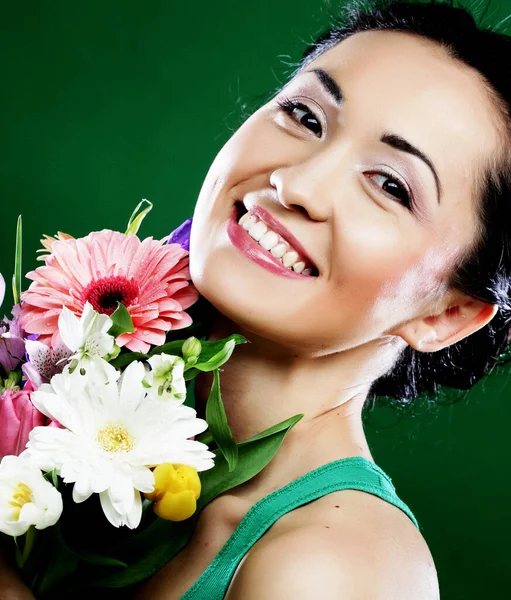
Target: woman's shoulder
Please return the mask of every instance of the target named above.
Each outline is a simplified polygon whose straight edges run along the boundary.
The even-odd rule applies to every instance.
[[[225,600],[250,600],[263,597],[269,600],[285,597],[309,599],[317,595],[324,600],[346,600],[364,598],[375,600],[438,600],[439,596],[437,573],[431,553],[423,537],[409,518],[401,509],[370,494],[353,489],[329,494],[286,515],[279,526],[262,538],[245,557],[232,582]]]

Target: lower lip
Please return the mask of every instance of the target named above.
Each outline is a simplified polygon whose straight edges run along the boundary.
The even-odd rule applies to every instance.
[[[238,210],[234,207],[227,225],[227,233],[232,244],[246,255],[247,257],[260,266],[277,275],[290,278],[299,279],[312,279],[312,276],[299,274],[294,271],[283,266],[280,260],[273,256],[270,252],[265,250],[258,242],[253,239],[243,227],[237,223]]]

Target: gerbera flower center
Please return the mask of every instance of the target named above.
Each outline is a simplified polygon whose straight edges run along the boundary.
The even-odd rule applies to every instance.
[[[128,452],[133,449],[134,443],[134,438],[129,433],[125,427],[117,425],[109,424],[99,430],[97,434],[97,440],[101,447],[107,452],[115,453],[118,452]]]
[[[85,304],[88,300],[97,312],[105,314],[109,316],[116,310],[118,301],[127,307],[134,303],[137,299],[139,292],[138,287],[134,279],[128,279],[123,276],[112,276],[93,281],[86,287],[82,294],[82,302]]]
[[[31,488],[25,483],[21,481],[15,486],[13,494],[8,504],[13,508],[12,516],[13,520],[18,520],[21,510],[24,505],[28,503],[33,502],[33,493]]]

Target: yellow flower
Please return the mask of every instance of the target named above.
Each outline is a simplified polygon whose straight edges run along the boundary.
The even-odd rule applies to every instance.
[[[144,494],[146,498],[155,502],[154,509],[157,515],[165,520],[180,521],[187,519],[195,513],[199,496],[201,491],[201,483],[196,469],[191,466],[167,463],[163,463],[157,466],[154,470],[155,487],[153,492]]]

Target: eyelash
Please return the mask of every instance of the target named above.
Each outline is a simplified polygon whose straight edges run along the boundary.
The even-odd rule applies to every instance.
[[[294,110],[299,109],[313,115],[315,119],[321,126],[320,121],[315,114],[306,104],[292,99],[286,96],[281,96],[277,101],[279,108],[291,118],[296,123],[305,127],[303,123],[298,122],[293,116]],[[384,175],[389,180],[399,186],[404,193],[406,198],[405,203],[406,207],[411,211],[414,207],[414,200],[413,195],[406,185],[401,179],[386,171],[373,171],[367,173],[370,175]],[[380,188],[385,195],[395,200],[402,202],[400,199]]]

